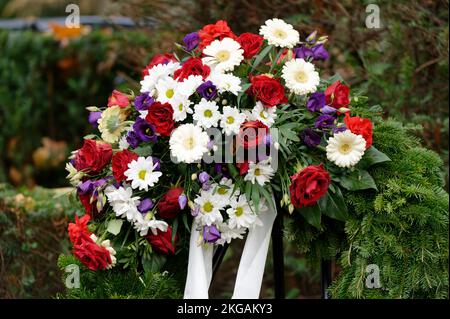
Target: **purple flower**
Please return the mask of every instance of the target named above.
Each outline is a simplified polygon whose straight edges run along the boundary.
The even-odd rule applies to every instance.
[[[209,243],[213,243],[217,241],[217,240],[221,238],[221,234],[217,228],[213,225],[209,226],[205,226],[203,230],[203,237],[205,242]]]
[[[310,112],[316,112],[320,110],[325,106],[326,100],[325,94],[321,92],[316,92],[312,94],[311,95],[306,104],[306,106]]]
[[[215,170],[216,174],[221,175],[224,177],[229,178],[231,178],[231,176],[226,166],[218,163],[216,163],[215,166]]]
[[[140,141],[147,142],[156,142],[157,138],[154,126],[143,119],[138,117],[136,121],[133,125],[133,130],[136,134]]]
[[[90,112],[88,118],[89,123],[95,128],[99,127],[97,121],[101,118],[102,112]]]
[[[319,145],[321,141],[321,136],[315,132],[310,128],[306,128],[301,132],[300,136],[306,146],[313,148]]]
[[[191,214],[194,218],[195,217],[200,213],[200,206],[197,204],[195,204],[193,209],[191,209]]]
[[[206,183],[203,183],[201,188],[203,189],[201,190],[207,191],[211,189],[211,183],[209,182],[205,182]]]
[[[323,44],[320,44],[312,48],[314,61],[315,60],[320,60],[324,61],[328,59],[329,55]]]
[[[263,141],[266,146],[270,146],[272,142],[273,138],[272,140],[272,135],[270,134],[266,134],[263,139]]]
[[[184,37],[183,41],[185,45],[185,47],[184,47],[187,51],[191,51],[195,49],[198,45],[200,41],[200,40],[199,36],[197,32],[193,32],[188,34]]]
[[[129,131],[131,132],[128,132],[126,139],[129,144],[134,148],[138,147],[141,141],[140,140],[134,131]]]
[[[319,110],[324,114],[328,115],[332,115],[332,114],[336,113],[336,109],[330,106],[326,105]]]
[[[154,165],[154,170],[159,171],[161,170],[161,163],[160,159],[156,158],[157,157],[152,156],[152,160]]]
[[[134,103],[136,110],[141,111],[147,110],[154,102],[154,99],[150,96],[148,92],[145,92],[136,97]]]
[[[207,100],[211,100],[217,97],[217,89],[215,85],[210,81],[206,81],[197,88],[197,92],[204,98]]]
[[[208,173],[206,172],[201,172],[198,176],[199,181],[203,184],[208,181],[210,177]]]
[[[328,129],[334,127],[335,118],[333,116],[327,115],[322,115],[318,117],[315,122],[315,128],[323,130],[324,129]]]
[[[333,128],[333,134],[337,134],[337,133],[346,131],[347,129],[348,128],[344,125],[341,125],[341,126]]]
[[[140,213],[144,214],[151,210],[154,206],[154,204],[152,200],[148,198],[147,198],[143,200],[142,200],[140,204],[137,207]]]
[[[187,198],[185,194],[181,194],[178,198],[178,202],[181,210],[182,209],[183,210],[186,206],[187,202]]]
[[[313,50],[303,45],[302,45],[299,47],[294,49],[295,56],[296,58],[300,58],[305,60],[309,58],[314,56],[314,54]]]
[[[95,181],[87,180],[79,185],[78,184],[77,190],[78,194],[83,195],[88,195],[95,193],[97,188],[98,188],[105,184],[112,177],[108,176]]]

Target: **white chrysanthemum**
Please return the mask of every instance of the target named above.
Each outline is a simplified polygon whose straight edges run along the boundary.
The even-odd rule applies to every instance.
[[[217,240],[215,244],[220,245],[222,245],[226,243],[230,243],[232,239],[242,239],[244,234],[248,230],[245,228],[232,228],[226,223],[219,223],[217,227],[221,234],[221,238]]]
[[[123,132],[126,128],[126,113],[121,107],[117,106],[107,107],[102,113],[101,117],[98,121],[98,128],[101,133],[101,137],[105,142],[113,144],[119,141]]]
[[[128,170],[125,171],[124,174],[127,178],[127,180],[132,182],[130,186],[134,189],[138,188],[139,190],[143,190],[148,191],[148,186],[153,187],[158,180],[162,173],[154,170],[158,163],[153,163],[153,160],[151,156],[147,157],[140,157],[136,160],[131,161],[128,165]]]
[[[247,199],[245,195],[240,195],[238,199],[231,201],[231,207],[227,209],[227,213],[229,217],[228,224],[231,228],[238,228],[242,227],[247,228],[253,227],[255,225],[263,225],[257,216],[252,210],[250,206],[251,204]]]
[[[210,192],[214,194],[216,197],[218,202],[221,206],[225,206],[229,205],[230,201],[234,200],[238,195],[239,197],[240,192],[239,188],[236,189],[233,194],[234,185],[232,179],[230,179],[223,177],[218,184],[213,184],[210,190]]]
[[[232,71],[235,67],[239,65],[244,58],[243,55],[243,50],[238,42],[230,38],[225,38],[221,40],[214,40],[211,44],[204,48],[203,53],[205,56],[202,60],[204,64],[214,68],[216,71],[221,72]]]
[[[361,135],[353,134],[350,130],[346,130],[346,131],[338,133],[328,139],[328,144],[326,148],[326,154],[328,159],[340,167],[351,167],[357,164],[360,160],[364,154],[366,145],[365,139]]]
[[[229,92],[237,96],[242,89],[241,84],[241,79],[238,77],[231,74],[224,73],[220,73],[216,71],[212,71],[210,75],[207,80],[209,80],[215,85],[217,89],[220,94],[227,92]]]
[[[255,106],[252,110],[253,119],[258,120],[267,126],[270,127],[274,124],[276,117],[276,109],[275,107],[267,108],[259,101],[257,101]]]
[[[133,222],[137,219],[137,216],[141,214],[136,207],[141,203],[138,196],[133,197],[133,192],[131,187],[120,187],[117,189],[113,186],[108,186],[104,192],[111,206],[117,217],[125,217],[128,221]]]
[[[288,24],[284,21],[280,19],[273,19],[267,20],[263,26],[261,26],[259,33],[267,40],[269,45],[273,45],[278,47],[287,48],[292,48],[299,42],[300,38],[298,31],[295,30],[292,25]]]
[[[85,174],[81,171],[77,171],[73,164],[69,162],[68,164],[67,162],[65,168],[68,173],[67,177],[70,181],[71,185],[76,187],[77,186],[81,183],[81,180]]]
[[[156,100],[159,102],[164,103],[171,103],[175,95],[175,93],[178,87],[178,82],[176,81],[171,77],[167,77],[159,79],[155,86],[157,96]]]
[[[163,232],[167,232],[168,224],[164,221],[155,219],[153,214],[149,213],[148,212],[145,216],[145,217],[141,215],[141,217],[137,219],[134,223],[134,228],[138,231],[141,236],[145,236],[148,234],[148,230],[152,230],[150,231],[155,235],[157,235],[157,230],[159,230]]]
[[[203,80],[202,76],[198,75],[190,75],[189,77],[180,82],[179,83],[176,94],[177,93],[187,97],[190,97],[203,82]]]
[[[220,118],[220,113],[218,110],[218,105],[213,101],[207,101],[206,99],[202,98],[198,104],[194,106],[194,113],[193,118],[197,125],[204,127],[202,128],[207,128],[216,127]]]
[[[239,133],[240,127],[242,123],[246,120],[246,116],[242,113],[236,108],[228,106],[224,106],[226,107],[223,107],[223,113],[221,117],[221,120],[220,125],[223,129],[223,130],[226,135],[237,134]]]
[[[202,225],[206,225],[210,226],[214,224],[222,222],[223,219],[220,211],[223,207],[216,195],[214,195],[210,192],[202,192],[194,201],[199,207],[199,214],[195,217],[200,223]]]
[[[285,81],[286,87],[296,94],[302,95],[315,92],[320,81],[320,77],[313,64],[302,59],[294,59],[285,63],[282,70],[282,77]]]
[[[244,179],[245,181],[249,181],[253,184],[257,183],[262,186],[271,179],[275,172],[271,166],[270,162],[270,158],[263,161],[257,163],[251,162],[249,164],[249,169]]]
[[[192,124],[184,124],[175,129],[172,134],[169,141],[171,153],[178,161],[186,163],[192,163],[201,159],[208,150],[207,146],[209,141],[209,135],[205,132],[199,127]]]
[[[174,121],[178,122],[182,121],[186,119],[188,113],[192,115],[193,111],[189,106],[193,103],[185,96],[180,94],[176,94],[174,98],[170,103],[172,107],[174,112],[173,117]]]
[[[140,81],[141,86],[140,93],[148,92],[152,95],[154,95],[155,86],[159,80],[173,75],[176,70],[180,68],[180,63],[171,61],[166,64],[159,64],[151,68],[148,75],[146,75],[142,81]]]
[[[116,253],[115,249],[111,246],[110,240],[103,240],[100,244],[100,246],[104,247],[109,253],[110,254],[111,262],[112,263],[107,266],[107,269],[110,269],[115,266],[117,259],[116,261],[116,256],[115,258]],[[93,233],[91,236],[92,239],[97,242],[97,238],[96,237]],[[94,239],[92,236],[94,236],[95,238],[95,240]]]

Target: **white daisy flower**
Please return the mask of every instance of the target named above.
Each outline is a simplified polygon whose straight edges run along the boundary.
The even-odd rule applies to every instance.
[[[218,105],[213,101],[207,101],[206,99],[202,98],[198,104],[194,106],[194,113],[193,118],[197,125],[207,128],[216,127],[218,122],[220,118],[220,114],[218,110]]]
[[[153,67],[149,70],[149,74],[145,76],[143,80],[139,82],[141,86],[140,93],[147,92],[154,96],[155,90],[155,85],[157,84],[158,80],[163,79],[169,76],[172,76],[176,70],[180,68],[180,63],[171,61],[166,64],[159,64]]]
[[[176,94],[172,101],[170,103],[172,107],[174,112],[173,117],[174,121],[179,122],[184,120],[187,118],[187,114],[193,114],[193,110],[189,107],[192,103],[188,98],[187,96],[179,94]]]
[[[204,153],[208,152],[208,147],[209,138],[208,134],[199,127],[192,124],[184,124],[175,129],[171,135],[169,142],[170,145],[171,155],[175,157],[178,161],[186,163],[192,163],[199,160],[203,157]]]
[[[236,108],[228,106],[224,106],[223,109],[223,113],[221,117],[221,120],[220,125],[223,129],[223,130],[226,135],[237,134],[238,134],[242,123],[245,122],[246,118],[245,114],[242,113]]]
[[[163,232],[167,232],[168,224],[164,221],[155,219],[154,217],[148,218],[147,217],[147,216],[151,216],[153,215],[148,213],[145,217],[142,217],[137,220],[134,224],[134,228],[139,232],[141,236],[145,236],[148,234],[148,230],[152,230],[150,231],[155,235],[157,235],[157,230],[159,230]]]
[[[217,89],[220,94],[227,92],[231,92],[233,94],[237,96],[242,89],[241,84],[241,79],[238,77],[231,74],[223,73],[222,73],[215,71],[216,72],[211,72],[211,73],[207,80],[209,80],[215,85]]]
[[[230,38],[225,38],[221,40],[215,40],[208,46],[204,48],[203,53],[205,56],[202,60],[204,64],[214,68],[216,71],[221,72],[232,71],[235,67],[239,65],[244,58],[243,55],[243,50],[238,42]]]
[[[360,135],[353,134],[350,130],[346,130],[346,131],[338,133],[328,139],[328,144],[326,147],[326,154],[328,159],[340,167],[351,167],[357,164],[360,160],[364,154],[366,145],[366,140]]]
[[[285,63],[282,70],[282,77],[286,83],[286,87],[296,94],[302,95],[315,92],[320,81],[320,77],[313,64],[302,59],[293,59]]]
[[[231,202],[231,207],[226,210],[229,217],[228,224],[231,228],[241,228],[239,227],[249,228],[255,225],[255,224],[262,225],[262,223],[257,216],[252,210],[250,206],[251,204],[247,199],[245,195],[240,195],[238,199]]]
[[[245,181],[249,181],[253,184],[257,183],[262,186],[271,179],[275,172],[271,166],[270,162],[270,158],[263,161],[257,163],[251,162],[249,164],[249,169],[245,177],[244,178]]]
[[[127,140],[127,133],[133,130],[133,128],[132,126],[128,126],[125,130],[125,134],[123,134],[119,141],[118,146],[120,150],[124,150],[129,148],[130,146]],[[145,120],[145,117],[144,118]]]
[[[128,170],[125,171],[124,174],[131,183],[131,187],[134,189],[138,188],[139,190],[143,190],[148,191],[148,186],[153,187],[158,180],[162,173],[154,170],[157,165],[157,163],[154,164],[151,156],[145,157],[140,157],[136,160],[131,161],[128,165]]]
[[[211,189],[213,194],[216,195],[218,203],[223,206],[225,206],[229,205],[230,201],[234,200],[240,194],[240,190],[236,189],[233,194],[234,185],[232,179],[230,179],[223,177],[218,184],[213,184]]]
[[[133,197],[133,193],[132,188],[127,186],[116,189],[115,187],[110,185],[106,188],[104,192],[111,206],[117,217],[125,217],[129,221],[134,222],[137,217],[135,216],[140,215],[137,206],[141,203],[138,196]]]
[[[300,40],[299,32],[295,30],[292,25],[288,24],[284,20],[274,18],[267,20],[263,26],[261,26],[259,33],[267,40],[269,45],[273,45],[278,47],[287,48],[293,48]]]
[[[232,239],[242,239],[244,234],[246,233],[247,229],[242,227],[238,228],[232,228],[226,223],[220,223],[216,225],[218,226],[217,227],[221,233],[221,238],[217,240],[215,244],[222,245],[226,243],[230,243]]]
[[[201,225],[205,225],[210,226],[214,224],[222,222],[223,219],[220,210],[223,206],[218,199],[216,195],[214,195],[210,192],[201,192],[201,194],[194,200],[195,204],[199,205],[199,214],[195,217],[200,223]]]
[[[189,97],[193,94],[194,94],[197,88],[203,83],[203,79],[202,76],[198,75],[190,75],[189,77],[180,82],[179,83],[177,90],[177,94],[180,94],[184,96]]]
[[[178,82],[176,81],[171,77],[164,77],[166,78],[159,79],[155,86],[157,96],[156,100],[161,103],[171,103],[175,95],[178,86]]]
[[[255,106],[252,110],[253,120],[258,120],[267,126],[270,127],[274,124],[276,117],[276,109],[275,107],[267,108],[259,101],[257,101]]]
[[[81,180],[85,174],[81,171],[77,171],[75,167],[74,167],[72,163],[68,162],[65,167],[66,171],[69,173],[66,178],[68,178],[70,181],[71,185],[76,187],[77,186],[81,183]]]
[[[98,121],[98,128],[101,133],[101,136],[104,141],[111,144],[118,142],[127,125],[125,122],[127,117],[125,111],[119,106],[113,106],[105,109],[102,113],[101,117]]]
[[[115,250],[111,245],[110,240],[103,240],[100,244],[100,246],[104,247],[109,253],[110,254],[111,262],[112,263],[107,266],[107,269],[110,269],[115,266],[117,260],[115,256],[116,255],[116,251]],[[97,238],[93,233],[90,238],[97,242]]]

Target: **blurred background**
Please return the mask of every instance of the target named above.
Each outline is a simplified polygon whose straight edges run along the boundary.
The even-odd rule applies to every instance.
[[[365,24],[367,5],[375,1],[294,0],[128,0],[0,0],[0,298],[50,297],[63,288],[55,261],[59,253],[68,250],[66,226],[76,207],[66,196],[58,196],[66,186],[64,165],[70,151],[79,147],[83,137],[92,130],[87,121],[86,106],[106,104],[108,96],[114,88],[138,88],[141,70],[155,53],[171,52],[176,41],[180,42],[185,34],[221,19],[227,20],[235,33],[258,32],[259,26],[268,18],[279,17],[294,25],[303,39],[314,30],[329,37],[330,59],[321,65],[323,76],[340,73],[353,90],[367,95],[373,105],[380,104],[388,117],[392,116],[412,126],[419,126],[418,135],[425,146],[438,152],[444,160],[448,191],[448,100],[449,96],[448,81],[448,1],[417,0],[411,1],[376,1],[380,8],[381,29],[368,29]],[[320,298],[319,271],[308,267],[303,257],[296,254],[295,249],[286,243],[287,290],[289,298]],[[229,297],[241,247],[237,244],[230,250],[212,288],[215,297]],[[80,28],[65,28],[66,8],[70,3],[79,6],[82,24]],[[269,257],[262,297],[273,297],[271,263]]]

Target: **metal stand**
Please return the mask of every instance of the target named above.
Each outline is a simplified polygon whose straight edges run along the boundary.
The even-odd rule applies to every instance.
[[[285,289],[284,266],[284,261],[283,238],[283,212],[278,206],[277,208],[278,212],[276,217],[274,223],[272,231],[272,244],[273,264],[274,286],[274,291],[275,299],[285,299]]]

